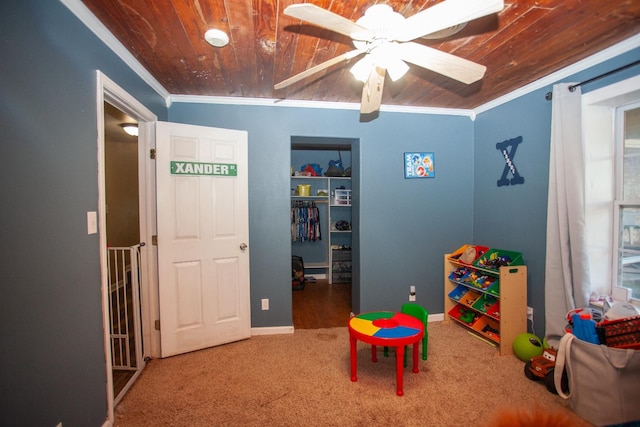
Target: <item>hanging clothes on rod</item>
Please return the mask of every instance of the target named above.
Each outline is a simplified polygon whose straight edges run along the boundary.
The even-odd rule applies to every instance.
[[[299,242],[316,241],[321,240],[320,217],[319,210],[314,201],[293,201],[291,209],[291,240],[295,242]]]

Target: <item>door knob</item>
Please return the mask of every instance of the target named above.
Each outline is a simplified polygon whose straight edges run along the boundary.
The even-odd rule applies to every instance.
[[[248,246],[247,245],[246,243],[241,243],[240,245],[240,249],[244,251],[245,250],[246,250]]]

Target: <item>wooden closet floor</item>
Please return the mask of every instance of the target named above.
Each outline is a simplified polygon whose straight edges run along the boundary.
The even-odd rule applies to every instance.
[[[318,280],[315,282],[307,282],[303,290],[293,290],[292,301],[293,323],[294,329],[314,329],[338,327],[346,327],[352,310],[351,291],[352,287],[350,283],[329,284],[327,280]]]

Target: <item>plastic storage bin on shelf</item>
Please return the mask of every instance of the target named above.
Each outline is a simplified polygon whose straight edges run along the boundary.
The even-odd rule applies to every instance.
[[[471,326],[479,319],[479,314],[471,309],[461,305],[457,304],[448,312],[448,316],[453,319],[459,322],[463,323],[467,326]]]
[[[350,249],[332,249],[332,265],[333,283],[350,283],[352,279],[351,270],[352,272],[352,255]]]
[[[333,204],[336,205],[343,205],[347,206],[351,205],[351,190],[349,189],[335,189],[334,192],[334,199]]]
[[[496,300],[496,303],[491,306],[487,311],[486,314],[491,317],[497,320],[501,319],[500,318],[500,302]]]
[[[486,294],[482,294],[472,306],[476,310],[482,313],[488,314],[491,308],[497,303],[497,299],[494,297]]]
[[[467,307],[472,307],[481,296],[481,294],[472,290],[469,290],[466,294],[462,296],[459,302],[464,305],[469,306]]]
[[[501,266],[515,266],[523,264],[521,253],[497,249],[491,249],[473,262],[473,266],[484,269],[498,271]]]
[[[500,341],[500,327],[499,323],[495,320],[491,319],[487,317],[480,317],[472,326],[473,329],[492,341],[499,343]]]
[[[465,265],[470,265],[481,256],[485,254],[489,249],[489,247],[483,246],[466,244],[459,248],[451,254],[450,253],[449,259],[453,262]]]
[[[310,196],[311,186],[312,185],[304,184],[299,184],[301,185],[297,185],[297,195],[300,196]]]
[[[448,294],[449,298],[450,298],[455,301],[460,301],[461,298],[467,293],[468,293],[468,287],[467,289],[464,285],[460,285]]]

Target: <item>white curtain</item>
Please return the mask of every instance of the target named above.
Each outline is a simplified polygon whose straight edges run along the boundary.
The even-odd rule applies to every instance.
[[[557,346],[567,324],[566,315],[570,310],[588,306],[590,286],[585,227],[585,157],[582,136],[581,113],[581,93],[579,85],[572,93],[569,89],[572,83],[554,84],[552,96],[552,124],[551,134],[547,225],[545,276],[545,319],[546,327],[545,336],[551,345]]]

